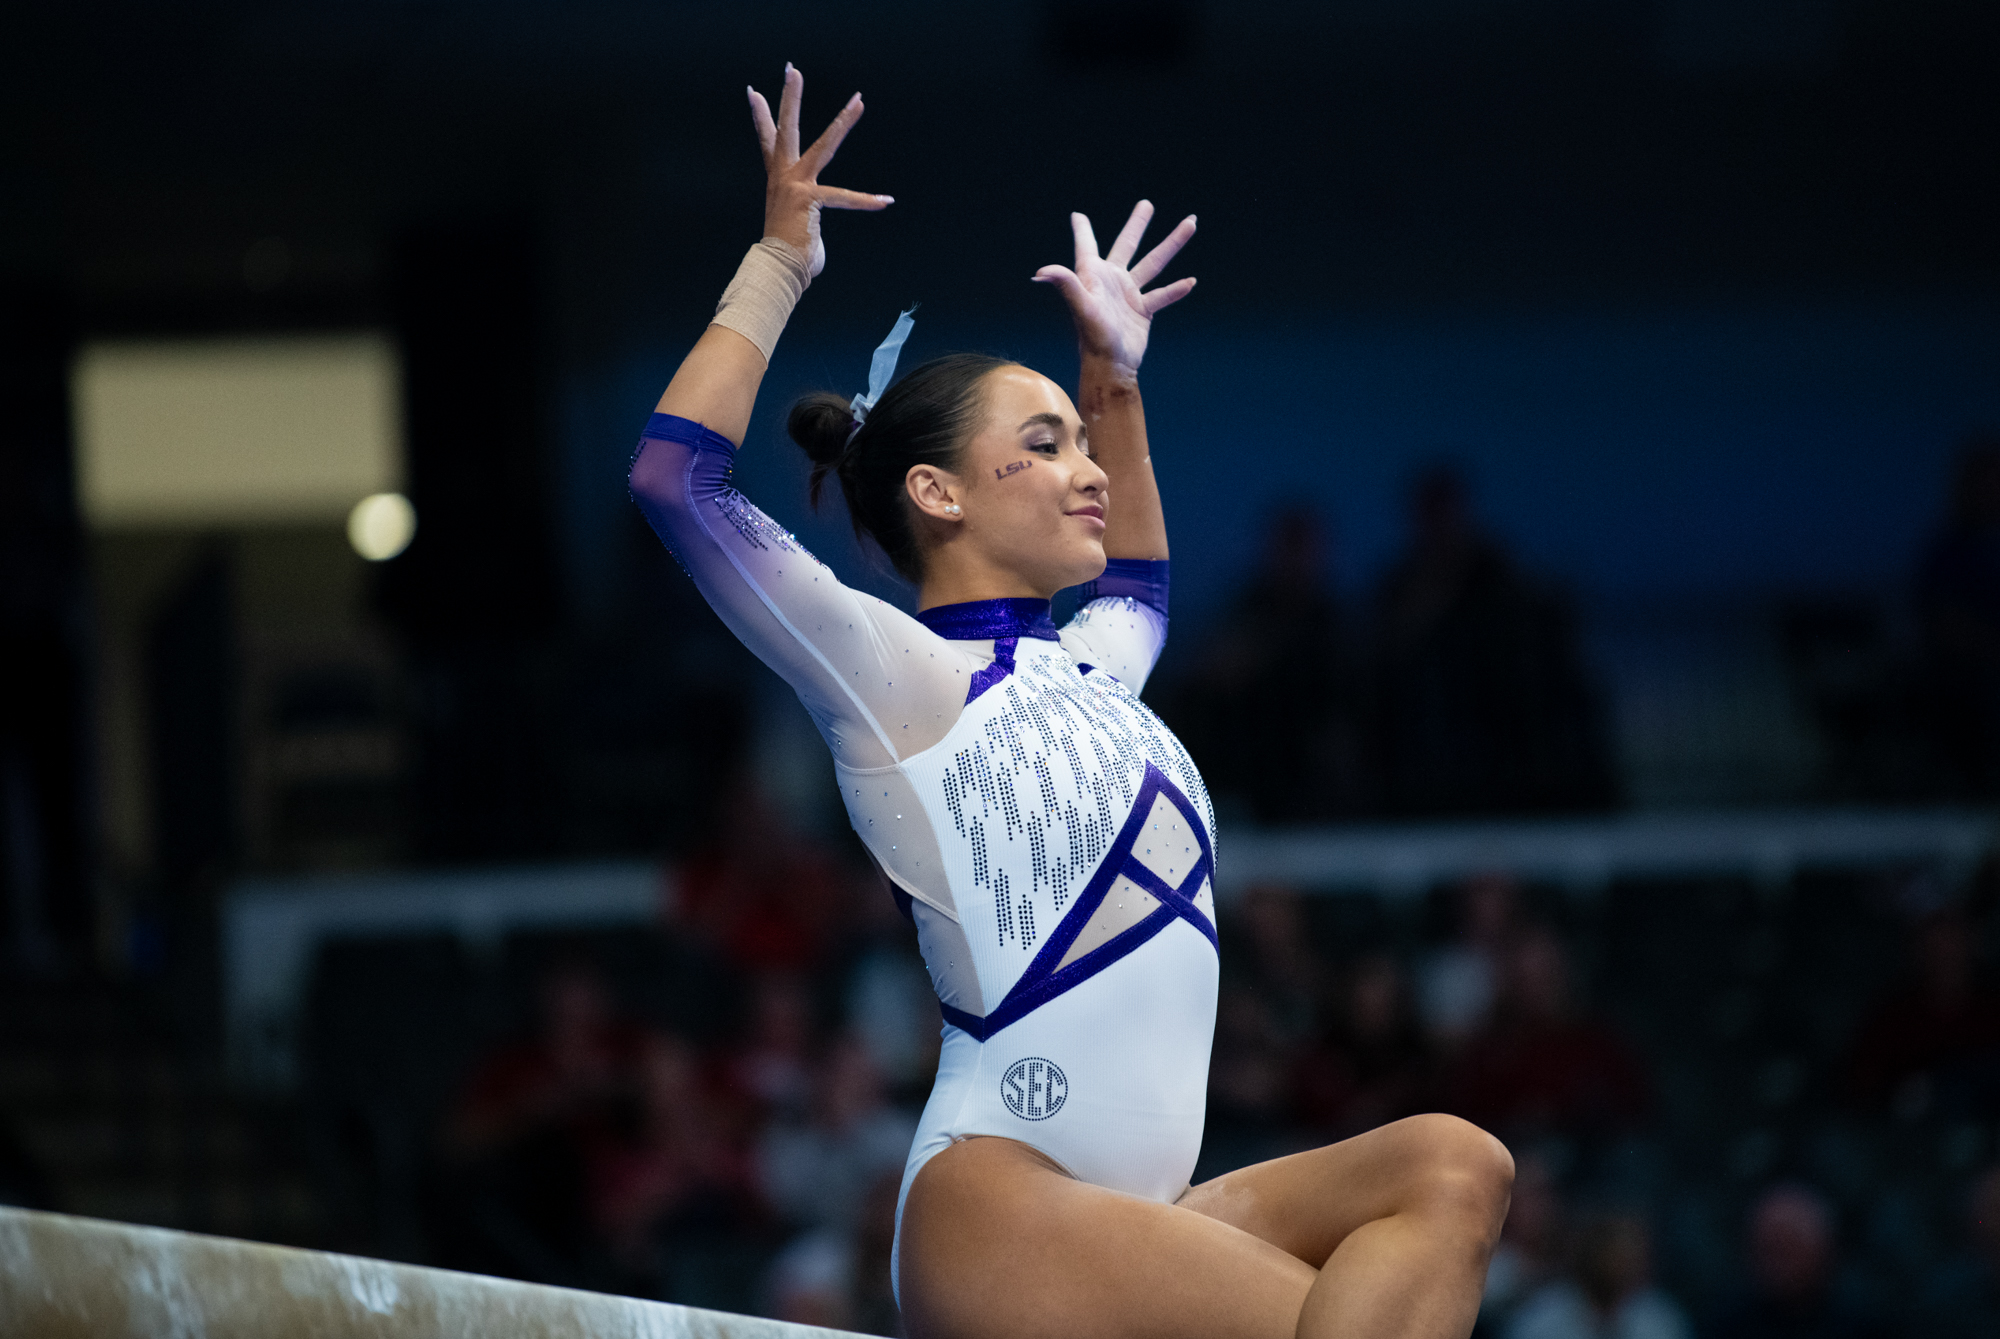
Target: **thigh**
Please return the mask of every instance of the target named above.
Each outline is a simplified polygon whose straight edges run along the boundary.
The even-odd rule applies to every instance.
[[[1495,1184],[1511,1181],[1512,1159],[1502,1144],[1478,1127],[1450,1115],[1423,1115],[1400,1120],[1335,1144],[1241,1168],[1188,1189],[1178,1205],[1248,1233],[1315,1267],[1323,1266],[1347,1235],[1366,1223],[1417,1207],[1420,1200],[1451,1196],[1460,1191],[1475,1195]]]
[[[900,1298],[907,1331],[916,1339],[1013,1339],[1028,1333],[1080,1339],[1293,1339],[1302,1305],[1318,1271],[1276,1247],[1213,1216],[1121,1194],[1075,1180],[1038,1152],[1011,1140],[991,1136],[957,1143],[932,1159],[917,1176],[905,1205],[899,1251]]]

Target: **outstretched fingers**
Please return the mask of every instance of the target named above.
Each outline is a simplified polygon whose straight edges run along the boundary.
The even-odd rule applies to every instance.
[[[1195,288],[1196,280],[1192,277],[1186,277],[1164,287],[1152,290],[1141,295],[1141,301],[1148,318],[1185,297]]]
[[[857,92],[849,100],[826,129],[801,157],[801,165],[809,172],[815,175],[829,163],[851,129],[861,117],[864,111],[861,95]]]
[[[777,146],[785,166],[795,162],[800,155],[799,122],[803,88],[803,76],[789,61],[786,66],[777,122],[778,134]]]
[[[1155,209],[1149,201],[1141,200],[1136,205],[1105,258],[1109,262],[1122,268],[1129,266]]]
[[[774,151],[777,138],[777,130],[767,100],[753,86],[747,89],[754,128],[764,157],[769,160]]]
[[[1143,287],[1157,277],[1194,235],[1196,231],[1196,218],[1191,214],[1130,270],[1134,282]]]
[[[1040,268],[1033,277],[1034,282],[1051,284],[1060,290],[1066,298],[1074,300],[1080,298],[1085,292],[1082,282],[1078,275],[1067,267],[1056,265],[1048,265]]]
[[[1086,270],[1099,259],[1099,251],[1092,227],[1087,216],[1079,212],[1072,212],[1071,220],[1075,244],[1075,269],[1079,272]]]
[[[894,203],[894,197],[886,194],[872,194],[834,187],[822,186],[816,188],[814,198],[816,203],[825,208],[877,211],[885,208]]]

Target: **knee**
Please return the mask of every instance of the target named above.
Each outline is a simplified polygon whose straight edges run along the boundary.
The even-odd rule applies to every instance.
[[[1477,1126],[1456,1116],[1433,1114],[1410,1118],[1410,1136],[1417,1144],[1418,1194],[1432,1206],[1450,1211],[1491,1242],[1496,1241],[1510,1203],[1515,1171],[1513,1156],[1498,1139]]]

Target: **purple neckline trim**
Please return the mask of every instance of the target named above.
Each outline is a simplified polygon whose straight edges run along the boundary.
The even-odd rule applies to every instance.
[[[1026,637],[1050,641],[1059,640],[1059,634],[1050,617],[1050,600],[1035,598],[1008,598],[974,601],[939,606],[919,612],[916,616],[925,626],[947,640],[970,641]]]

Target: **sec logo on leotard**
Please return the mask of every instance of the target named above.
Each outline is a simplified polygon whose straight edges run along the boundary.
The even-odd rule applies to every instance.
[[[1009,1110],[1018,1117],[1032,1121],[1044,1120],[1060,1111],[1067,1098],[1069,1084],[1062,1070],[1044,1057],[1028,1057],[1015,1062],[1006,1072],[1001,1081],[1001,1095]]]

